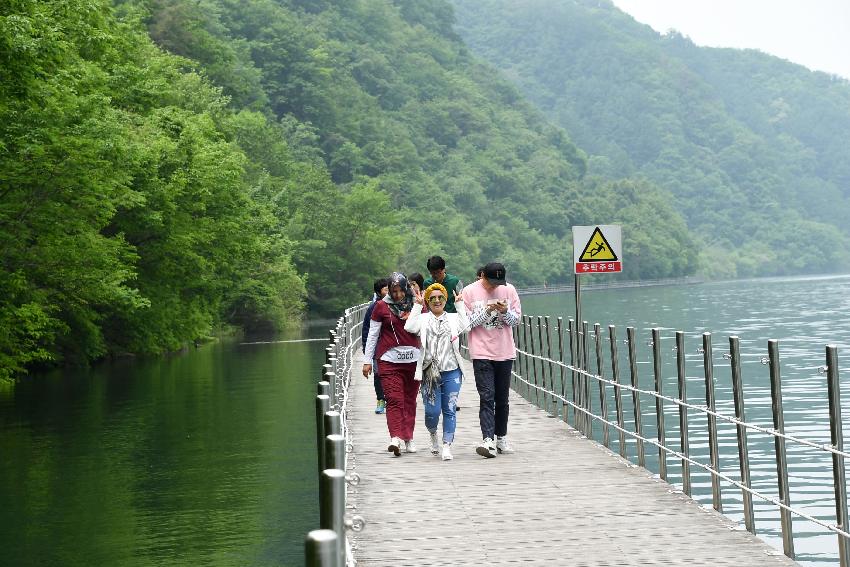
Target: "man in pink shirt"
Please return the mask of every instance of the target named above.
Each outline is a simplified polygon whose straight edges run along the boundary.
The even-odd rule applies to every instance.
[[[513,453],[514,449],[507,441],[507,427],[509,411],[509,394],[512,365],[516,355],[512,327],[517,326],[521,318],[521,304],[515,288],[505,280],[506,271],[502,263],[492,262],[483,267],[481,279],[463,289],[463,299],[470,319],[469,346],[477,388],[480,398],[479,417],[483,440],[475,452],[487,458],[495,457],[497,453]]]

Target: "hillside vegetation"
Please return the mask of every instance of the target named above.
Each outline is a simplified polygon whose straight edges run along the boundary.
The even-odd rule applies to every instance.
[[[278,329],[299,321],[305,307],[324,315],[369,297],[372,279],[396,269],[424,271],[427,256],[444,254],[452,271],[469,278],[483,261],[504,260],[516,284],[563,280],[571,273],[570,225],[620,221],[625,226],[628,277],[679,276],[695,270],[697,249],[667,193],[648,181],[609,181],[586,175],[588,160],[563,129],[553,126],[490,66],[473,57],[452,29],[452,8],[444,1],[353,0],[344,2],[251,0],[4,0],[0,7],[0,378],[38,364],[84,362],[115,354],[169,352],[226,326]]]
[[[699,48],[676,31],[661,35],[616,8],[609,0],[455,0],[457,30],[473,51],[501,69],[539,109],[568,132],[577,145],[588,153],[588,171],[609,178],[644,177],[672,193],[671,205],[683,215],[702,248],[702,269],[706,274],[726,277],[839,271],[850,268],[850,152],[850,82],[805,68],[753,50]]]

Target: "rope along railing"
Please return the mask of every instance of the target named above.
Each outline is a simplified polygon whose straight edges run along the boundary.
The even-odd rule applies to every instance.
[[[339,567],[354,565],[353,555],[346,536],[347,530],[360,531],[366,523],[360,516],[346,515],[347,487],[359,484],[359,476],[350,470],[349,461],[351,442],[347,420],[349,391],[354,354],[360,341],[363,317],[368,303],[346,309],[329,333],[330,343],[326,350],[325,359],[317,389],[316,402],[316,420],[319,490],[320,529],[309,532],[306,537],[305,546],[306,566],[311,567]]]
[[[593,439],[593,424],[601,424],[601,443],[610,448],[610,430],[619,436],[619,455],[628,459],[626,436],[635,444],[637,464],[646,468],[646,444],[658,450],[658,476],[668,481],[667,456],[681,461],[682,491],[692,497],[691,466],[710,474],[713,508],[723,513],[720,480],[741,491],[744,522],[747,530],[756,534],[753,497],[777,507],[779,511],[784,554],[795,557],[792,516],[802,518],[837,535],[839,560],[842,567],[850,567],[850,552],[844,460],[850,453],[844,452],[841,419],[837,346],[826,345],[826,364],[818,370],[826,374],[831,444],[820,444],[785,433],[782,399],[778,340],[768,340],[767,355],[759,360],[769,367],[773,429],[745,421],[740,342],[737,336],[729,336],[729,352],[722,357],[730,362],[734,416],[717,412],[711,333],[703,333],[699,351],[702,355],[706,405],[688,402],[685,360],[685,333],[675,332],[676,373],[678,397],[663,394],[664,376],[661,351],[661,330],[656,328],[647,344],[652,350],[652,364],[655,390],[639,387],[636,329],[628,326],[626,339],[629,385],[620,381],[620,356],[615,326],[611,325],[606,338],[597,323],[591,334],[587,321],[578,326],[571,318],[565,330],[560,316],[553,327],[549,317],[524,316],[514,331],[517,353],[513,374],[513,388],[530,402],[573,425],[583,435]],[[786,441],[831,457],[836,511],[835,520],[819,518],[791,505],[786,457]],[[751,486],[747,431],[772,437],[777,477],[777,498]],[[735,426],[738,454],[738,475],[720,470],[717,420]],[[695,414],[705,416],[708,442],[708,462],[701,462],[689,454]],[[678,448],[671,447],[666,438],[665,404],[678,410]],[[632,429],[627,428],[623,398],[630,396],[633,410]],[[643,433],[643,417],[654,421],[655,439]],[[641,402],[648,398],[655,402],[655,410],[642,408]],[[613,397],[615,416],[611,420],[608,407],[609,395]],[[608,344],[610,364],[605,364],[604,342]],[[591,369],[591,358],[595,358],[595,373]],[[591,392],[595,383],[599,393]]]

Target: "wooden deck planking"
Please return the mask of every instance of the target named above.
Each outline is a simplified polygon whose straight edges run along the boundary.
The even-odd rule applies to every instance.
[[[367,522],[363,532],[351,534],[358,566],[511,565],[631,566],[636,565],[787,566],[797,564],[713,510],[706,510],[674,488],[594,442],[581,437],[575,430],[511,393],[509,435],[518,452],[486,460],[474,452],[481,435],[478,420],[478,399],[470,363],[465,364],[453,461],[444,462],[431,454],[420,397],[415,434],[419,452],[395,457],[386,450],[389,440],[384,416],[374,414],[374,392],[371,379],[365,381],[355,364],[349,403],[349,424],[354,450],[350,463],[362,480],[349,494],[349,502]]]

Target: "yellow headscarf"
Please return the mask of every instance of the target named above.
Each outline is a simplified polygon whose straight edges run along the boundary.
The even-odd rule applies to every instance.
[[[429,302],[430,295],[437,290],[441,291],[445,299],[444,303],[448,301],[448,293],[446,289],[442,284],[435,282],[426,288],[424,293],[424,297],[426,304]]]

